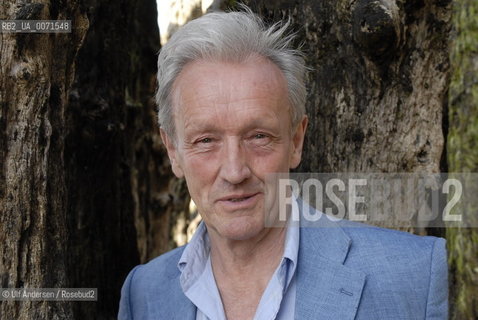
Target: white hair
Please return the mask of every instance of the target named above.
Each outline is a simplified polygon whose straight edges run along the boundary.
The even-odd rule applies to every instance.
[[[306,67],[302,53],[291,48],[291,43],[294,38],[294,34],[287,34],[290,20],[283,24],[277,23],[271,26],[266,26],[260,18],[246,7],[240,12],[213,12],[191,21],[177,30],[167,43],[162,47],[158,59],[158,88],[156,94],[156,102],[158,106],[158,119],[160,127],[173,139],[175,139],[175,130],[172,107],[172,90],[174,82],[186,64],[193,61],[203,60],[239,63],[244,62],[252,56],[258,55],[268,59],[282,71],[287,83],[292,127],[296,126],[301,120],[305,114],[306,89],[304,80]]]

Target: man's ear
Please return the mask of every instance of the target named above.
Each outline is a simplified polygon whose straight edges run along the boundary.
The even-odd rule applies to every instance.
[[[294,130],[292,134],[293,134],[292,141],[293,145],[293,149],[291,153],[290,162],[290,169],[294,169],[300,164],[303,145],[305,134],[307,128],[308,120],[307,116],[304,115],[303,119],[299,123]]]
[[[167,150],[168,156],[170,160],[172,168],[172,170],[176,177],[180,178],[184,177],[184,173],[179,162],[178,161],[178,156],[176,146],[167,133],[161,128],[160,127],[160,132],[161,138]]]

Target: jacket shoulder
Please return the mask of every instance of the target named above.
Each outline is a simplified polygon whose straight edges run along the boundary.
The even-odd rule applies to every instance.
[[[178,279],[180,272],[177,265],[185,246],[183,246],[168,252],[152,260],[145,264],[139,265],[132,269],[124,282],[121,292],[121,297],[119,309],[118,319],[146,318],[161,310],[167,310],[170,306],[168,299],[176,297],[177,302],[184,300]],[[149,303],[152,299],[156,302],[153,304]]]
[[[352,243],[350,252],[352,255],[357,253],[376,252],[375,258],[381,255],[389,257],[389,260],[394,261],[394,257],[401,257],[414,260],[421,260],[425,256],[431,258],[433,254],[446,254],[445,245],[445,239],[432,236],[421,236],[402,231],[372,226],[348,221],[340,222],[341,227],[350,238]]]
[[[155,258],[144,264],[136,266],[129,274],[134,274],[134,282],[136,286],[148,286],[154,282],[162,282],[178,276],[179,274],[179,270],[177,266],[179,260],[184,250],[185,246],[182,246],[165,253]]]
[[[360,270],[368,276],[361,303],[364,309],[375,310],[380,307],[392,311],[395,307],[403,312],[405,318],[446,319],[448,307],[448,275],[446,247],[446,239],[430,236],[418,236],[406,232],[357,224],[348,222],[341,227],[351,240],[350,249],[344,265]],[[386,302],[393,301],[393,307]],[[414,313],[405,315],[407,311]]]

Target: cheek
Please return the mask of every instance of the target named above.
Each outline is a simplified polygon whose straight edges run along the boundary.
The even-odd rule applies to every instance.
[[[205,171],[209,170],[211,162],[207,153],[196,153],[189,151],[184,152],[182,159],[185,167],[185,171],[187,172],[189,176],[198,176],[198,177],[202,176]]]
[[[268,173],[288,171],[289,169],[289,159],[290,155],[287,148],[280,148],[271,152],[266,155],[256,156],[251,156],[252,162],[251,160],[252,167],[254,171],[258,175],[263,177]]]
[[[185,178],[191,195],[196,197],[210,188],[214,181],[214,176],[216,171],[215,166],[213,161],[206,161],[203,159],[197,159],[197,157],[192,157],[194,158],[189,159],[184,162],[185,171]]]

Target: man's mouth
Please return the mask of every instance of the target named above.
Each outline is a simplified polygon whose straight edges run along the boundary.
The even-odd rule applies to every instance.
[[[220,199],[219,200],[219,201],[223,201],[232,202],[236,203],[245,201],[257,195],[259,193],[247,193],[249,194],[245,194],[229,195],[224,197]]]
[[[252,197],[252,196],[253,195],[239,198],[232,198],[228,199],[228,201],[235,202],[240,202],[248,199]]]

